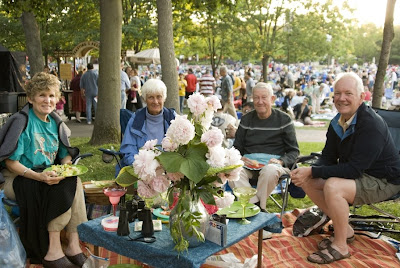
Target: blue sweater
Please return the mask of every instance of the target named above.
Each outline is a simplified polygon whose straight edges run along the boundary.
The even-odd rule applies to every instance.
[[[339,113],[331,122],[327,134],[327,140],[320,159],[317,166],[312,167],[312,176],[315,178],[321,178],[326,179],[332,177],[337,177],[351,179],[356,179],[361,177],[363,173],[379,178],[385,178],[392,184],[400,184],[400,157],[386,123],[371,107],[361,104],[356,115],[347,131],[344,133],[338,122],[340,115]]]
[[[121,145],[120,152],[123,153],[122,166],[131,165],[134,161],[134,156],[138,153],[140,148],[149,140],[145,122],[146,120],[146,108],[142,108],[133,114],[127,125]],[[164,134],[165,134],[170,125],[170,121],[175,118],[175,114],[173,109],[168,109],[164,107],[163,110],[163,118],[164,116],[163,125],[159,127],[164,129]],[[116,169],[116,175],[118,175],[120,169],[117,164]],[[160,143],[162,141],[157,141]]]

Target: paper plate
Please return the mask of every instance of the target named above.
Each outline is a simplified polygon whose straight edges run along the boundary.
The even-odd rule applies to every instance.
[[[84,174],[88,171],[88,168],[86,166],[80,165],[53,165],[48,168],[47,168],[43,171],[56,171],[59,175],[60,176],[68,177],[77,176]],[[63,172],[66,175],[62,175]]]
[[[255,165],[244,165],[245,168],[249,170],[260,170],[266,165],[264,164],[258,164],[257,166]]]
[[[239,201],[234,201],[232,205],[229,207],[224,208],[215,213],[219,215],[225,214],[228,218],[239,218],[241,219],[243,215],[243,210],[241,205]],[[247,203],[245,210],[245,214],[246,218],[251,217],[256,215],[260,212],[260,208],[256,205],[249,203],[248,205]]]
[[[168,215],[164,215],[160,213],[165,210],[161,209],[163,208],[156,208],[158,209],[154,209],[153,212],[154,215],[164,221],[169,221],[169,217]]]
[[[263,153],[254,153],[250,154],[246,154],[242,156],[245,157],[251,160],[255,160],[260,163],[258,164],[260,165],[244,165],[245,168],[251,170],[261,170],[262,168],[263,167],[268,164],[269,160],[273,158],[279,159],[281,157],[278,155],[274,155]]]

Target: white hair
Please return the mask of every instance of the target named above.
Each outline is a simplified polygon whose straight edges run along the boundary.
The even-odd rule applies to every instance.
[[[141,91],[143,99],[146,100],[147,94],[161,94],[163,97],[163,101],[165,101],[167,96],[167,88],[163,81],[162,81],[158,79],[148,79],[143,85],[141,88]]]
[[[254,86],[253,91],[253,93],[255,89],[266,89],[269,95],[269,96],[273,96],[274,95],[273,90],[271,84],[263,82],[259,82]]]
[[[360,95],[363,91],[364,93],[364,88],[362,80],[359,75],[353,72],[343,72],[345,73],[341,73],[338,75],[333,83],[333,87],[334,91],[337,83],[337,82],[345,78],[351,78],[356,82],[356,86],[357,94]]]

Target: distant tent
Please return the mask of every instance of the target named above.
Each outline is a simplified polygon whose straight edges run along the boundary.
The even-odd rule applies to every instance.
[[[131,61],[136,64],[160,64],[160,53],[158,48],[151,48],[153,49],[149,49],[141,51],[135,54],[131,57]]]
[[[6,48],[0,44],[0,92],[4,91],[13,92],[24,92],[23,86],[24,84],[23,76],[26,74],[22,72],[21,67],[25,67],[25,52],[11,52]]]

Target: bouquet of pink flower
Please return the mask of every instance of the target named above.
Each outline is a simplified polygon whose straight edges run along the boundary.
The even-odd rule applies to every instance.
[[[219,129],[211,127],[213,114],[222,106],[216,96],[206,97],[199,94],[192,94],[188,100],[188,106],[190,110],[188,115],[176,115],[159,147],[156,140],[149,140],[139,151],[132,166],[124,167],[117,178],[118,185],[127,186],[137,182],[139,196],[150,198],[167,191],[170,205],[173,201],[173,191],[180,190],[181,194],[177,203],[177,210],[183,212],[188,207],[183,200],[196,201],[200,199],[207,204],[220,206],[228,206],[233,202],[234,198],[232,194],[223,192],[221,188],[226,182],[238,180],[243,163],[239,151],[234,148],[227,149],[222,147],[223,135]],[[181,251],[187,248],[187,244],[177,234],[175,237],[171,228],[171,233],[177,246],[176,250]],[[187,228],[196,225],[196,217],[185,218],[182,212],[182,220]],[[198,234],[198,239],[204,241],[204,234]],[[189,194],[189,199],[180,197]]]

